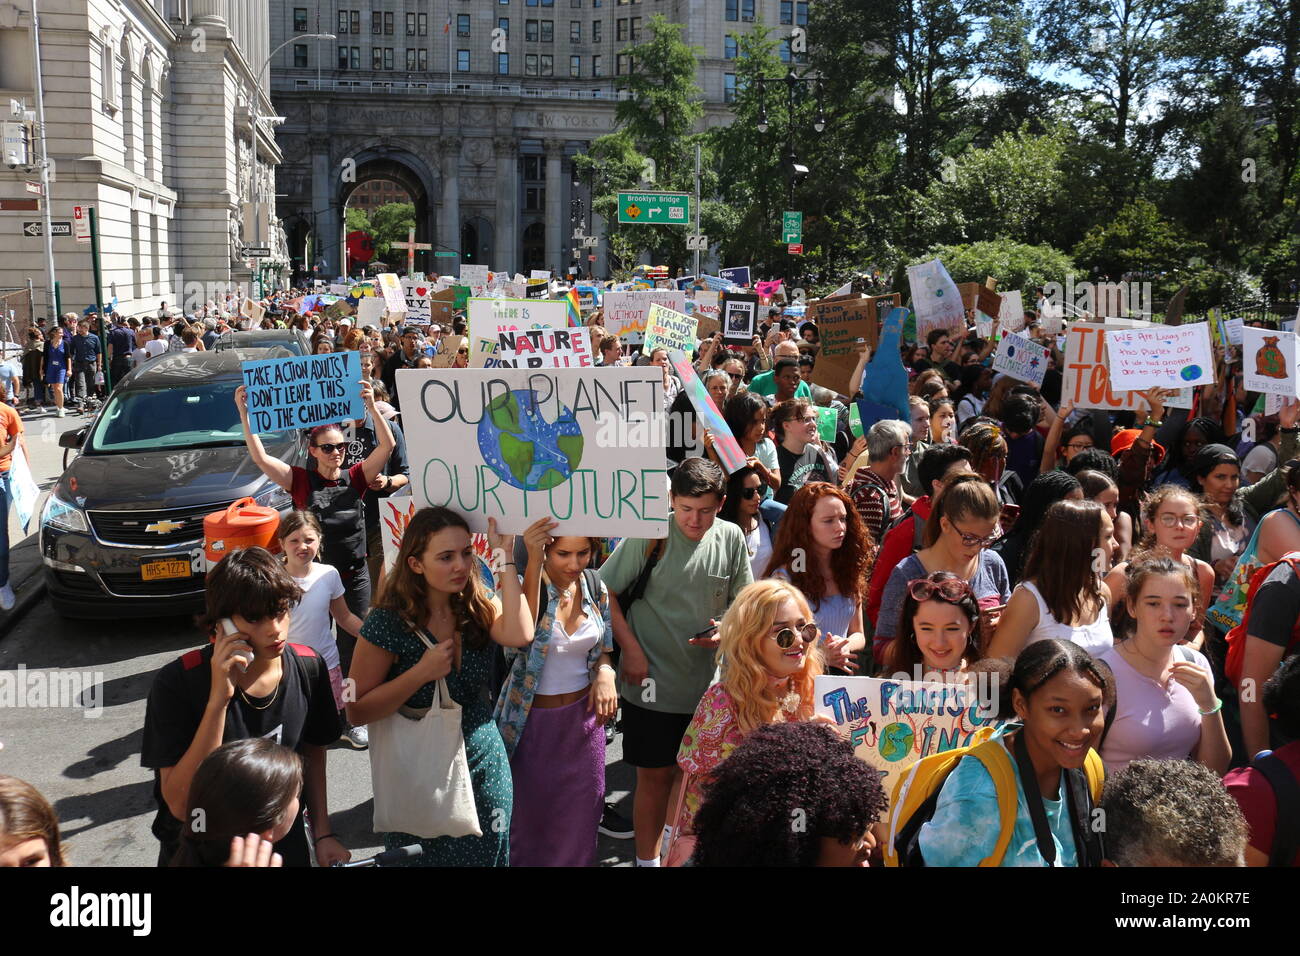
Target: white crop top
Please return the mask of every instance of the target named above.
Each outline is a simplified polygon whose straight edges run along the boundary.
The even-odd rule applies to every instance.
[[[589,614],[573,635],[568,635],[558,617],[554,623],[551,638],[535,693],[546,695],[566,694],[587,688],[591,682],[587,656],[600,638],[600,631],[596,620]]]
[[[1103,600],[1098,618],[1091,624],[1073,626],[1061,623],[1053,617],[1037,587],[1032,582],[1024,581],[1017,586],[1031,593],[1037,602],[1039,614],[1038,622],[1028,636],[1026,644],[1050,638],[1073,642],[1095,656],[1112,647],[1114,640],[1108,617],[1108,608]]]

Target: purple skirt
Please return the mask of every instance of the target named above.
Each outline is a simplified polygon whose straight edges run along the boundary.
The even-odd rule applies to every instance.
[[[603,811],[605,780],[605,737],[593,711],[589,712],[587,696],[560,708],[530,708],[520,740],[510,761],[515,793],[510,832],[510,866],[593,866],[597,859],[597,831]]]

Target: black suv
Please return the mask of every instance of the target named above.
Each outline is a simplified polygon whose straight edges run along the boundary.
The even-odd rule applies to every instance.
[[[88,427],[62,435],[60,442],[81,452],[58,480],[40,516],[40,542],[48,594],[56,611],[68,617],[161,616],[189,613],[202,608],[204,583],[203,518],[246,496],[284,513],[293,507],[289,495],[267,479],[249,458],[233,396],[242,381],[241,361],[288,357],[283,347],[164,354],[124,377]],[[262,435],[268,453],[290,464],[305,465],[307,457],[304,435],[295,431]]]

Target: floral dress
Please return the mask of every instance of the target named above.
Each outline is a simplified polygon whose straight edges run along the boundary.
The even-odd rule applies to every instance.
[[[677,756],[678,766],[688,775],[682,817],[678,824],[683,834],[693,833],[693,820],[702,802],[702,789],[709,777],[743,739],[743,734],[736,722],[732,703],[729,694],[721,683],[715,683],[705,692],[686,731]]]

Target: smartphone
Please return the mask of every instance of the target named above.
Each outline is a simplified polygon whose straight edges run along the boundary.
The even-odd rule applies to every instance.
[[[254,654],[252,648],[244,642],[239,642],[245,646],[237,650],[237,654],[241,671],[246,672],[249,665],[253,662]],[[234,634],[239,633],[239,629],[232,619],[228,617],[222,619],[221,623],[224,634],[228,636]]]
[[[710,626],[694,635],[692,639],[693,640],[711,639],[716,633],[718,628],[716,624],[711,624]]]

